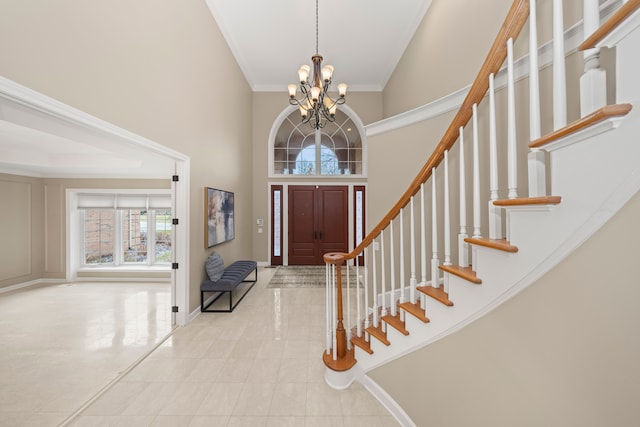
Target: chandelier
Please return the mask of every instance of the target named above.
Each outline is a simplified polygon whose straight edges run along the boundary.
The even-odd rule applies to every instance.
[[[309,123],[313,129],[319,129],[324,127],[327,122],[334,122],[337,106],[345,103],[345,98],[347,86],[344,82],[338,85],[338,95],[337,99],[332,99],[328,92],[331,84],[334,67],[330,65],[322,66],[323,57],[318,52],[318,0],[316,0],[316,52],[311,58],[313,65],[313,74],[311,82],[309,79],[311,68],[306,64],[301,66],[298,71],[300,85],[299,85],[302,96],[300,99],[296,99],[297,87],[295,84],[288,85],[289,97],[290,104],[298,106],[301,114],[302,123]]]

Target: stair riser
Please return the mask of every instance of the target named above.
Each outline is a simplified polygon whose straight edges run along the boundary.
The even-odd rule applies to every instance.
[[[625,102],[637,103],[640,98],[640,79],[638,79],[638,73],[640,69],[638,62],[638,46],[640,46],[640,31],[636,29],[622,40],[616,47],[616,102],[620,103]]]

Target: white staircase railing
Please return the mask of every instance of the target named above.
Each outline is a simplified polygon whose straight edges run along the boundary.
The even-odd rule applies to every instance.
[[[528,144],[541,137],[540,94],[537,59],[537,5],[535,1],[516,0],[478,76],[456,116],[436,149],[410,187],[391,210],[351,254],[326,254],[325,259],[331,266],[327,271],[328,312],[333,318],[327,321],[328,331],[324,358],[330,384],[340,388],[351,380],[340,380],[337,373],[348,371],[368,353],[380,354],[380,360],[393,357],[416,344],[401,344],[410,322],[415,329],[428,322],[427,313],[436,314],[444,326],[432,326],[431,340],[446,333],[483,310],[496,295],[507,292],[506,288],[474,301],[480,291],[473,289],[475,281],[475,275],[489,257],[505,256],[500,262],[512,260],[518,248],[510,242],[510,216],[503,207],[532,203],[539,205],[555,204],[559,200],[546,197],[547,154],[538,146],[530,150]],[[567,125],[566,81],[562,1],[552,0],[553,4],[553,21],[553,115],[554,131]],[[514,69],[513,44],[529,15],[530,74],[529,99],[518,100]],[[355,298],[347,297],[347,342],[340,344],[340,332],[335,332],[341,322],[342,288],[340,266],[347,269],[355,267],[355,274],[347,274],[347,294],[355,293]],[[529,103],[530,114],[528,140],[518,140],[517,106]],[[495,78],[506,59],[506,106],[500,106],[495,87]],[[471,154],[471,205],[467,199],[467,157]],[[468,304],[474,307],[471,311],[447,309],[454,304]],[[489,247],[489,255],[479,253],[478,247]],[[528,171],[518,172],[518,165],[528,165]],[[472,219],[471,239],[467,222],[469,215]],[[501,182],[505,184],[506,194],[500,194]],[[528,199],[521,201],[518,194],[528,194]],[[353,343],[364,352],[356,355]],[[594,13],[593,8],[585,8],[585,13]],[[498,132],[506,128],[506,138]],[[504,277],[513,273],[507,267]],[[520,173],[529,178],[519,181]],[[472,145],[464,144],[470,136]],[[450,237],[454,229],[458,238]],[[458,155],[458,162],[449,158]],[[359,260],[364,253],[362,265]]]

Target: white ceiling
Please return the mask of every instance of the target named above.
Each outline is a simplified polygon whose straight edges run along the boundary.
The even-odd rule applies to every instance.
[[[335,66],[334,83],[347,82],[350,91],[381,91],[392,73],[431,3],[431,0],[319,0],[319,52],[324,58],[323,63]],[[206,0],[208,6],[248,81],[254,91],[281,91],[286,94],[287,83],[297,83],[297,69],[303,64],[311,64],[311,57],[315,52],[315,0]]]
[[[166,178],[173,173],[176,157],[173,153],[135,136],[124,134],[114,127],[0,77],[0,172],[40,177],[75,178]],[[386,83],[430,5],[432,0],[319,0],[319,52],[324,58],[323,64],[335,65],[334,83],[347,82],[350,91],[381,91]],[[205,0],[253,91],[281,91],[285,97],[287,84],[296,82],[298,68],[303,64],[311,64],[310,58],[315,52],[315,0]]]

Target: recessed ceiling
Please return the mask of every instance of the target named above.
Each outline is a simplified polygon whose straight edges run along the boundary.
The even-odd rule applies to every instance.
[[[346,82],[350,91],[381,91],[384,87],[430,5],[432,0],[319,0],[319,52],[324,58],[323,63],[335,66],[334,83]],[[315,52],[315,0],[205,0],[253,91],[279,91],[286,92],[287,84],[296,83],[298,67],[303,64],[311,64],[311,57]]]
[[[176,159],[182,156],[166,148],[116,127],[28,89],[0,76],[0,173],[5,173],[48,178],[140,178],[169,179],[175,172]]]

